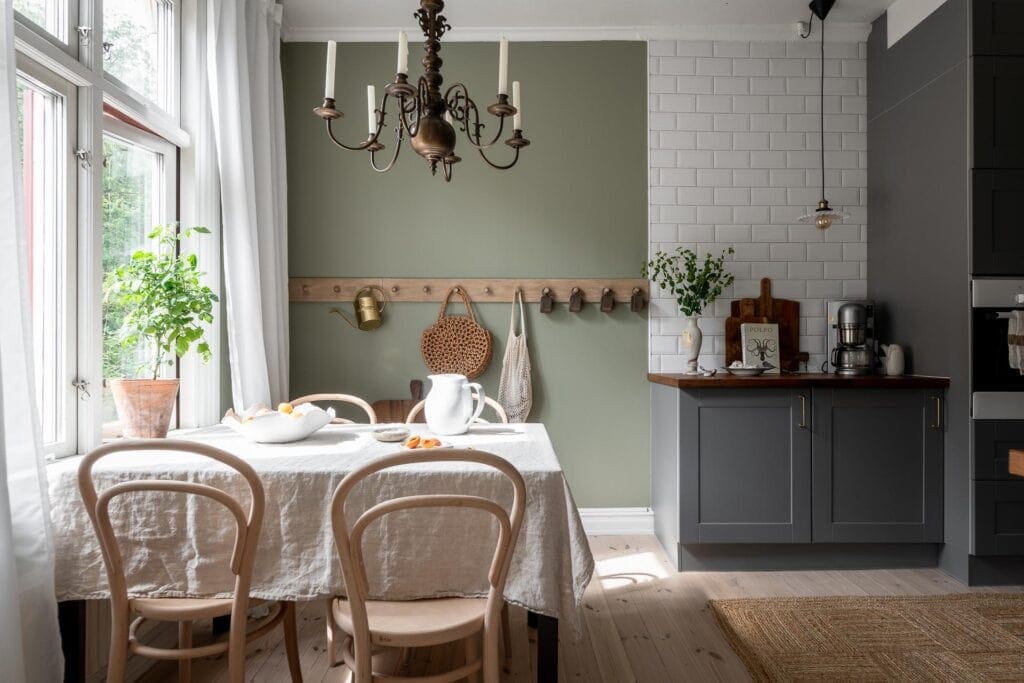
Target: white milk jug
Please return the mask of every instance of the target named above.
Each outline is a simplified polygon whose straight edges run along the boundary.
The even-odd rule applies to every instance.
[[[885,354],[885,360],[884,364],[886,376],[899,376],[904,373],[905,363],[905,355],[901,346],[897,344],[891,344],[887,345],[882,345],[882,349]]]
[[[427,376],[431,382],[431,388],[425,401],[424,412],[427,425],[431,432],[440,435],[456,435],[465,433],[469,427],[481,414],[485,404],[485,394],[480,384],[471,382],[462,374],[439,374]],[[474,407],[473,391],[476,391],[476,402]]]

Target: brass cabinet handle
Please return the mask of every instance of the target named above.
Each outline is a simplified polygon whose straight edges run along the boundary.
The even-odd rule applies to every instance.
[[[801,407],[801,419],[797,426],[804,429],[807,427],[806,412],[806,399],[804,395],[797,395],[800,401]]]
[[[936,416],[935,423],[930,426],[934,429],[939,430],[943,429],[943,423],[942,419],[943,415],[943,400],[941,396],[934,396],[936,408]]]

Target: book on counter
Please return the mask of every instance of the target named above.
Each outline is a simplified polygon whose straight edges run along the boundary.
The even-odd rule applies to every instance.
[[[742,358],[744,365],[751,366],[760,365],[766,362],[771,364],[772,368],[766,371],[765,374],[780,374],[779,329],[778,323],[742,323],[740,327],[741,334]]]

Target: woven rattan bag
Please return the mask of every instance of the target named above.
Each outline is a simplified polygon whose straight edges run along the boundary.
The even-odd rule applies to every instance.
[[[423,332],[421,340],[421,354],[426,365],[432,373],[459,373],[471,379],[480,376],[487,368],[491,360],[493,348],[492,334],[480,325],[477,321],[468,296],[460,286],[449,290],[441,306],[437,321]],[[452,293],[460,294],[469,315],[447,316],[446,311]]]

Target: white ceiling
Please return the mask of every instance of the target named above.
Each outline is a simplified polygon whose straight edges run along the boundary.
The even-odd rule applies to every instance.
[[[796,22],[810,17],[807,0],[447,0],[445,15],[455,28],[446,38],[452,40],[494,39],[495,32],[501,31],[520,38],[534,36],[538,39],[558,39],[559,32],[571,39],[587,37],[658,37],[671,34],[675,28],[684,34],[692,33],[695,27],[715,27],[712,38],[725,36],[730,28],[736,30],[740,40],[745,34],[767,29],[790,30]],[[398,28],[415,28],[411,13],[420,6],[417,0],[284,0],[285,38],[291,40],[324,39],[334,36],[343,40],[382,40]],[[829,17],[829,25],[841,29],[856,24],[861,30],[892,4],[893,0],[838,0]]]

